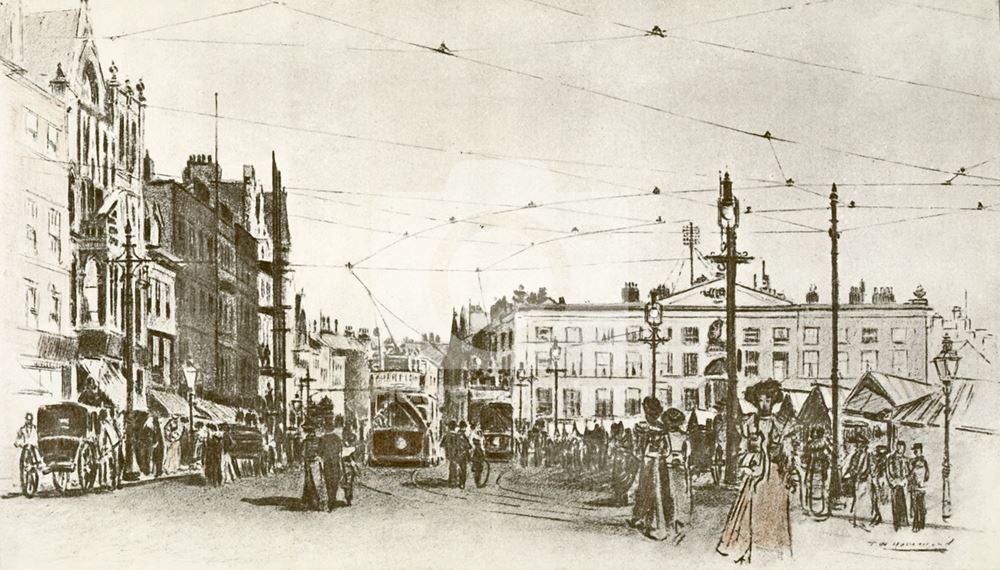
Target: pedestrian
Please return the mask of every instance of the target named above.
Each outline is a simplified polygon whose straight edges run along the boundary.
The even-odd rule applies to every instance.
[[[150,434],[151,438],[151,447],[150,451],[151,471],[155,478],[159,478],[163,473],[164,464],[166,456],[165,443],[162,429],[158,416],[153,416]]]
[[[892,494],[891,499],[894,530],[898,531],[901,528],[909,525],[907,513],[907,499],[905,489],[909,479],[910,463],[906,455],[906,445],[904,441],[897,439],[895,452],[889,457],[887,471]]]
[[[929,468],[927,460],[923,455],[923,448],[921,443],[914,443],[912,447],[913,455],[909,463],[909,485],[913,532],[919,532],[925,527],[926,515],[926,491],[929,478]]]
[[[888,448],[883,445],[877,445],[872,453],[871,464],[872,473],[871,478],[871,490],[873,513],[871,521],[872,526],[883,523],[883,518],[882,513],[883,507],[889,503],[890,491],[887,472],[888,462]]]
[[[457,422],[454,420],[450,420],[447,425],[447,431],[442,439],[441,445],[444,450],[445,458],[448,463],[449,472],[448,479],[449,486],[453,487],[457,485],[458,471],[455,455],[455,442],[457,427]]]
[[[772,413],[772,408],[783,400],[781,384],[773,380],[766,380],[750,386],[743,396],[757,409],[740,426],[746,453],[751,453],[749,443],[759,437],[762,460],[760,473],[756,473],[744,484],[729,512],[724,530],[716,551],[731,558],[737,563],[751,563],[752,556],[761,552],[780,557],[790,556],[792,550],[787,481],[787,465],[786,436],[788,425],[785,419]]]
[[[680,543],[684,537],[684,528],[690,524],[692,513],[692,494],[690,464],[691,451],[688,436],[682,429],[686,418],[685,413],[676,408],[670,408],[661,415],[661,422],[666,430],[665,447],[669,477],[670,495],[672,503],[671,517],[673,521],[674,537],[674,543]]]
[[[468,425],[465,421],[461,421],[458,426],[458,430],[453,441],[453,453],[457,471],[457,481],[459,488],[465,489],[467,477],[468,464],[472,449],[472,445],[468,433]]]
[[[356,435],[353,429],[345,428],[343,437],[344,447],[342,452],[341,471],[341,487],[344,491],[345,500],[346,506],[351,506],[353,501],[354,491],[354,483],[358,475],[359,470],[355,452],[359,443]]]
[[[666,434],[661,418],[663,410],[659,400],[654,397],[647,396],[642,403],[646,419],[635,427],[639,435],[639,447],[642,451],[642,465],[639,472],[639,481],[630,526],[639,530],[648,537],[657,540],[662,540],[669,536],[672,522],[670,518],[671,492],[666,458]]]
[[[308,420],[303,424],[305,435],[303,442],[303,464],[304,480],[302,498],[303,509],[324,511],[328,509],[328,496],[323,474],[323,460],[320,454],[320,444],[313,423]]]
[[[220,440],[221,444],[220,446],[221,456],[220,462],[222,479],[221,483],[234,482],[238,475],[235,468],[231,453],[235,443],[231,433],[231,426],[228,424],[221,424]]]
[[[222,435],[220,430],[213,429],[207,432],[203,449],[204,475],[207,482],[214,486],[220,486],[223,482],[222,459]]]
[[[851,517],[852,526],[864,529],[868,520],[873,516],[874,509],[873,505],[875,496],[871,494],[871,468],[867,437],[862,433],[857,433],[851,440],[853,451],[849,458],[845,474],[845,478],[852,490]]]
[[[320,437],[319,446],[319,454],[322,459],[323,467],[323,478],[325,483],[328,506],[328,510],[332,511],[335,507],[341,476],[341,464],[343,448],[342,432],[343,428],[343,416],[338,416],[334,418],[326,418],[324,423],[325,433]]]
[[[827,489],[832,463],[832,448],[823,428],[816,426],[811,429],[804,454],[806,477],[806,497],[808,504],[808,511],[817,516],[825,516],[827,509],[828,494]]]

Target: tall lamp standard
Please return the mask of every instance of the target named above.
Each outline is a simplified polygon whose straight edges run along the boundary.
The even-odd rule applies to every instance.
[[[944,396],[944,449],[942,467],[942,518],[944,522],[950,518],[952,509],[950,482],[950,418],[951,412],[950,399],[953,381],[957,374],[960,362],[960,358],[953,347],[953,341],[946,333],[942,341],[942,350],[933,360],[937,373],[942,383]]]
[[[726,278],[726,355],[727,379],[726,444],[725,484],[735,484],[737,479],[737,458],[740,437],[738,429],[741,411],[739,404],[736,338],[736,276],[738,264],[749,262],[752,258],[746,254],[738,251],[736,231],[739,224],[739,202],[733,193],[729,173],[726,172],[720,184],[720,195],[718,201],[718,223],[725,239],[722,253],[708,256],[710,260],[724,267]]]
[[[195,441],[194,425],[193,418],[193,401],[194,393],[199,372],[198,368],[189,360],[188,360],[182,369],[187,388],[187,398],[189,406],[189,444],[193,453]],[[196,459],[192,456],[192,462]]]
[[[523,412],[524,388],[529,388],[529,393],[534,380],[534,377],[527,372],[522,366],[516,372],[517,381],[516,385],[518,389],[518,422],[523,425],[524,419]]]
[[[650,345],[651,349],[651,390],[650,395],[656,398],[657,382],[657,346],[666,340],[659,338],[659,329],[662,322],[662,307],[657,298],[656,291],[650,291],[650,301],[646,303],[644,310],[645,314],[645,321],[650,328],[652,334],[647,338],[641,338],[642,342]]]
[[[565,369],[559,367],[561,362],[562,350],[557,341],[553,339],[553,343],[550,349],[550,368],[546,370],[554,375],[553,411],[554,428],[558,434],[559,423],[558,411],[559,377],[559,372],[565,372]]]

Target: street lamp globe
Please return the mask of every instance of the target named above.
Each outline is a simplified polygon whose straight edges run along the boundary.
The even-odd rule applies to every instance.
[[[550,350],[550,355],[553,366],[555,367],[561,356],[562,348],[558,344],[558,342],[554,340],[552,346]]]
[[[957,376],[960,360],[961,360],[954,348],[952,339],[946,334],[942,341],[942,348],[939,354],[933,360],[938,375],[942,382],[949,382]]]
[[[189,359],[182,369],[188,390],[193,392],[195,388],[199,370]]]
[[[660,326],[662,322],[662,307],[659,302],[655,301],[655,296],[654,299],[646,303],[645,308],[645,320],[648,325],[655,328]]]

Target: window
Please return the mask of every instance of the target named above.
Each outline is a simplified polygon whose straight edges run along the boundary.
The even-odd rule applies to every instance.
[[[840,332],[838,340],[838,344],[850,344],[850,329],[847,327],[841,327]]]
[[[788,375],[788,352],[774,352],[772,356],[773,363],[773,379],[780,382],[786,379]]]
[[[745,351],[744,373],[746,377],[755,377],[759,376],[759,365],[760,353],[756,351]]]
[[[59,136],[59,132],[54,125],[47,125],[47,149],[53,152],[58,152]]]
[[[808,350],[803,352],[803,360],[802,364],[803,370],[803,376],[806,378],[818,378],[819,374],[818,365],[819,367],[819,351]]]
[[[61,261],[61,213],[57,210],[49,209],[48,220],[49,249],[58,261]]]
[[[743,328],[743,341],[745,345],[755,345],[759,344],[760,340],[760,328]]]
[[[640,342],[642,337],[642,330],[640,326],[627,326],[626,329],[626,338],[627,342]]]
[[[656,397],[661,403],[664,408],[668,408],[673,405],[672,396],[672,387],[666,386],[667,387],[657,388]]]
[[[665,373],[666,374],[671,375],[675,374],[674,365],[674,353],[665,353],[665,358],[663,371],[661,371],[661,374]]]
[[[51,302],[51,311],[49,317],[50,322],[55,325],[58,330],[61,323],[61,296],[58,291],[54,286],[50,286]]]
[[[819,345],[819,327],[805,327],[803,333],[803,343],[806,345]]]
[[[582,327],[565,327],[565,338],[566,342],[571,343],[582,343]]]
[[[595,340],[599,342],[613,342],[614,338],[614,329],[610,327],[597,327],[595,330]]]
[[[165,317],[168,319],[172,318],[172,314],[171,301],[172,297],[170,283],[164,284],[165,296],[164,300],[165,306]]]
[[[861,352],[861,367],[863,371],[876,370],[878,369],[878,351],[874,350],[866,350]]]
[[[851,377],[850,362],[849,353],[842,351],[838,352],[838,372],[840,376]]]
[[[697,327],[682,327],[682,340],[683,344],[697,344],[699,341],[699,331]]]
[[[612,354],[609,352],[595,352],[595,376],[602,377],[609,377],[613,376],[613,363]]]
[[[32,282],[27,282],[25,292],[25,323],[28,328],[38,328],[38,293],[37,286]]]
[[[606,388],[597,388],[595,394],[595,417],[607,418],[613,416],[613,402],[611,389]]]
[[[631,416],[640,414],[641,408],[641,391],[637,388],[626,388],[625,410],[625,414]]]
[[[626,353],[626,377],[637,377],[642,375],[642,359],[641,354],[634,352]]]
[[[775,327],[772,332],[772,336],[774,344],[787,344],[789,340],[789,329],[786,327]]]
[[[25,126],[26,132],[30,135],[32,139],[36,139],[38,134],[39,126],[39,119],[38,115],[28,109],[25,118]]]
[[[698,376],[699,371],[698,366],[698,353],[685,353],[683,356],[683,375],[689,377],[694,376]]]
[[[544,342],[548,342],[552,341],[552,327],[548,326],[542,327],[535,327],[535,337],[536,341]]]
[[[908,331],[906,328],[901,328],[895,327],[891,329],[891,339],[894,344],[903,344],[907,341]]]
[[[698,390],[694,388],[685,388],[683,392],[683,406],[686,411],[691,411],[697,409],[698,399]]]
[[[37,237],[35,229],[31,225],[27,225],[25,230],[26,240],[28,252],[33,254],[37,254]]]
[[[564,417],[577,417],[581,416],[581,403],[580,390],[568,388],[562,390],[562,400],[561,404],[562,408],[562,413]]]
[[[580,351],[567,351],[566,356],[566,374],[570,376],[580,376],[583,372],[583,353]]]
[[[551,368],[550,363],[550,355],[548,349],[543,351],[536,351],[535,356],[535,360],[536,374],[539,375],[546,373]]]
[[[878,342],[878,328],[862,328],[862,344],[870,344]]]
[[[892,370],[893,374],[905,375],[907,370],[908,358],[908,351],[904,349],[897,349],[892,351]]]

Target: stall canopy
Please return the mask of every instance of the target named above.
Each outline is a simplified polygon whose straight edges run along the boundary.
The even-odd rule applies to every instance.
[[[187,417],[189,413],[189,406],[187,400],[183,397],[175,393],[151,388],[147,395],[147,401],[150,412],[154,415],[162,417],[177,416]]]
[[[85,358],[80,360],[80,366],[88,377],[92,379],[97,390],[117,409],[125,410],[127,402],[127,384],[125,378],[118,369],[117,365],[101,359],[91,359]],[[145,410],[146,404],[140,396],[133,400],[133,410]]]
[[[194,402],[195,411],[200,412],[200,416],[211,421],[223,423],[235,423],[236,419],[236,410],[227,406],[195,397]]]
[[[870,419],[885,420],[894,412],[896,407],[912,402],[934,391],[939,391],[940,387],[918,380],[882,373],[869,371],[864,374],[845,399],[844,410],[846,414],[864,417]]]
[[[1000,383],[980,380],[955,379],[950,398],[950,423],[952,429],[992,435],[1000,434],[1000,418],[996,412],[1000,399]],[[893,422],[912,427],[943,427],[944,393],[938,390],[898,407],[892,415]]]

